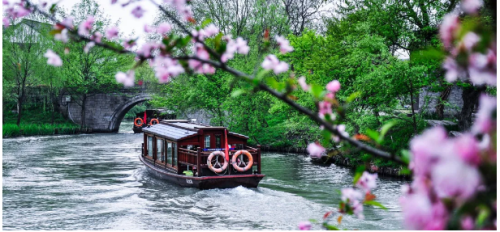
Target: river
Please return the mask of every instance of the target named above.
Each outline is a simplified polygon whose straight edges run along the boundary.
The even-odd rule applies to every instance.
[[[340,189],[352,183],[353,174],[352,170],[334,165],[327,167],[312,164],[306,155],[269,152],[262,154],[262,173],[267,175],[256,189],[243,188],[202,190],[180,187],[149,175],[138,158],[143,134],[132,134],[132,122],[122,122],[119,133],[23,137],[3,140],[3,230],[10,230],[201,230],[264,230],[295,230],[299,222],[311,219],[321,220],[324,213],[338,207]],[[399,204],[400,186],[406,181],[390,178],[380,178],[375,193],[377,200],[389,209],[383,210],[369,206],[364,208],[365,220],[358,219],[353,216],[345,216],[339,228],[367,230],[402,229],[402,216]],[[332,224],[337,225],[334,217]]]

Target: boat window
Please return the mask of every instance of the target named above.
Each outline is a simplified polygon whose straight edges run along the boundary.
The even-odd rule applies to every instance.
[[[205,138],[205,148],[210,148],[210,135],[206,135]]]
[[[164,162],[165,158],[164,149],[164,145],[163,140],[159,139],[157,139],[157,157],[159,156],[160,161],[163,162]]]
[[[171,142],[167,142],[167,162],[168,164],[172,164],[172,144]]]
[[[148,136],[147,143],[147,154],[148,152],[147,156],[153,157],[153,138],[150,136]]]
[[[216,148],[221,148],[221,135],[217,135],[215,136],[216,138]]]
[[[177,157],[178,159],[177,154],[177,150],[176,143],[172,143],[173,155],[173,166],[177,166]]]

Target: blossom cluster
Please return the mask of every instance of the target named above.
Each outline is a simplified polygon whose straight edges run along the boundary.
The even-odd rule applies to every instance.
[[[496,136],[496,99],[485,94],[481,94],[479,102],[479,108],[473,125],[471,129],[456,137],[452,138],[448,137],[445,129],[441,127],[435,127],[427,130],[422,134],[412,139],[410,143],[412,158],[409,166],[413,173],[413,183],[403,186],[403,196],[400,200],[403,210],[405,225],[408,229],[446,229],[456,216],[456,211],[482,194],[492,188],[486,181],[488,174],[485,170],[496,164],[496,149],[493,144],[492,138]],[[461,25],[457,14],[453,13],[445,16],[440,29],[440,35],[446,50],[450,52],[450,56],[445,60],[443,67],[447,70],[446,79],[450,82],[454,81],[459,77],[466,80],[467,76],[473,85],[489,85],[496,86],[496,43],[489,44],[485,54],[476,48],[483,37],[472,32],[465,32],[463,38],[457,38]],[[478,221],[481,207],[492,208],[496,211],[496,199],[483,199],[490,204],[485,206],[477,205],[473,210],[460,210],[458,215],[461,229],[487,228],[496,227],[496,221],[484,222]],[[481,1],[466,0],[461,3],[463,11],[470,14],[476,14],[481,6]],[[459,61],[458,56],[467,57],[464,62]]]

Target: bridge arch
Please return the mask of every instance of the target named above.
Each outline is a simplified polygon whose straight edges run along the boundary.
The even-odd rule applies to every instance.
[[[132,108],[139,103],[147,101],[152,99],[152,97],[148,94],[141,94],[131,98],[116,108],[111,116],[108,127],[108,130],[112,132],[117,132],[119,129],[120,124],[124,117],[127,112]]]

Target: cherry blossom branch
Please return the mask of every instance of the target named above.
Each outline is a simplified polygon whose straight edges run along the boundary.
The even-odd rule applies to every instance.
[[[289,98],[287,94],[278,92],[261,82],[255,84],[254,77],[230,67],[228,65],[221,61],[221,56],[196,36],[195,36],[177,19],[162,6],[151,0],[158,8],[188,35],[192,37],[196,42],[202,45],[205,50],[220,61],[217,61],[203,59],[197,56],[186,56],[170,57],[174,60],[194,60],[213,66],[232,74],[232,75],[249,83],[254,84],[260,89],[268,93],[284,102],[303,114],[307,115],[310,118],[341,139],[346,141],[364,151],[377,157],[392,160],[403,165],[407,165],[408,163],[399,157],[395,155],[373,147],[358,141],[341,132],[331,124],[322,119],[314,112],[300,105]],[[66,25],[62,24],[53,16],[41,10],[35,5],[27,1],[27,2],[33,6],[34,11],[37,11],[55,23],[67,29],[72,35],[80,40],[88,42],[93,42],[97,46],[122,54],[133,54],[143,60],[156,58],[152,54],[147,56],[125,49],[117,48],[101,42],[98,42],[87,37],[80,35],[76,29],[73,29]],[[119,74],[126,78],[124,74]]]

